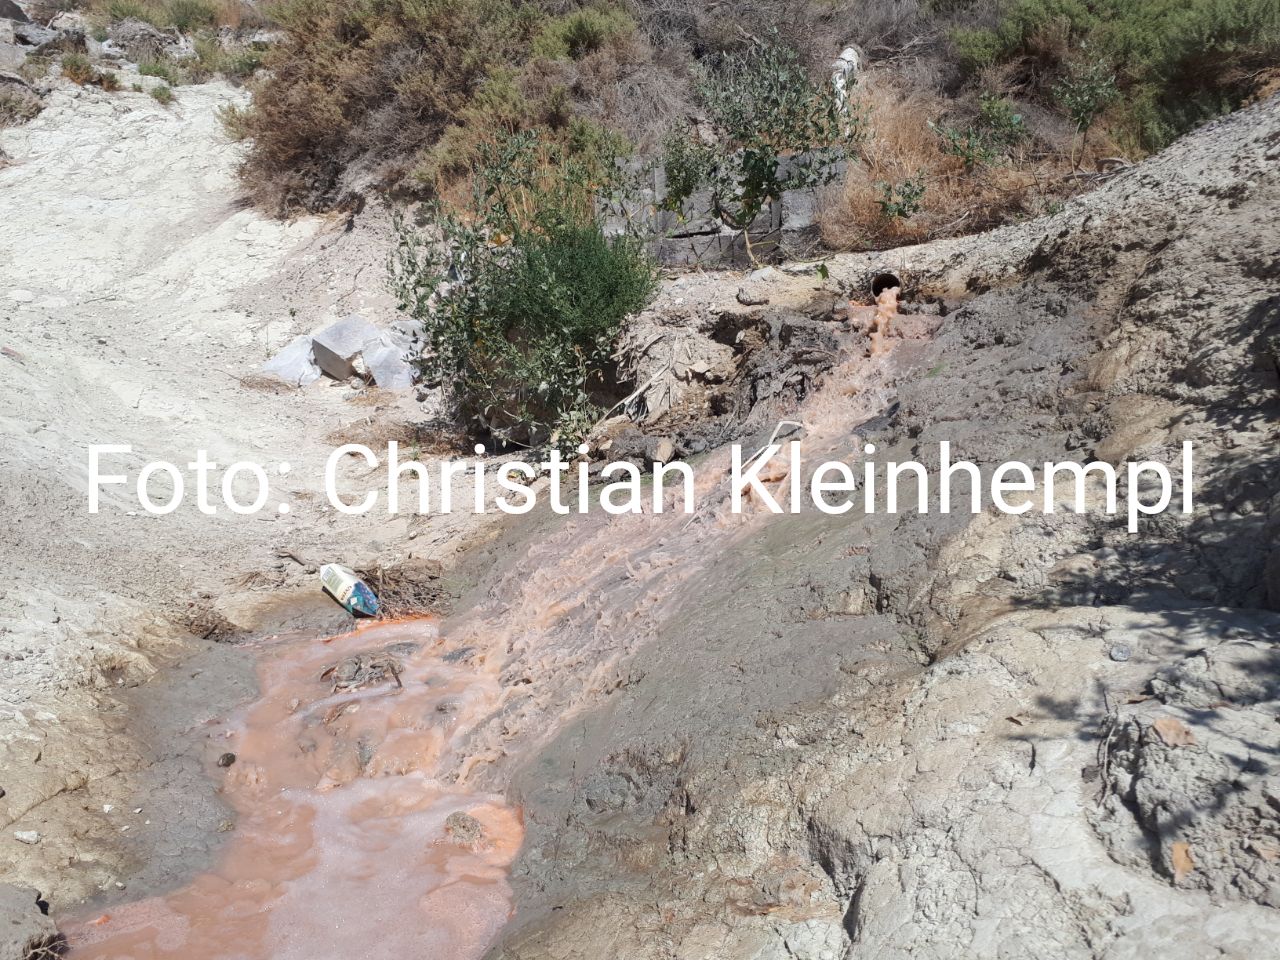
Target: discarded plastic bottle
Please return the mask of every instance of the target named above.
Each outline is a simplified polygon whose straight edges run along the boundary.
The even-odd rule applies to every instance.
[[[338,564],[324,564],[319,570],[323,587],[347,610],[354,615],[375,616],[379,608],[379,602],[372,590],[349,568]]]

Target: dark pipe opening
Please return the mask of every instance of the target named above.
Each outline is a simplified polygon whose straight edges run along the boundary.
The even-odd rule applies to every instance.
[[[871,283],[871,294],[873,298],[878,297],[884,291],[897,286],[901,290],[903,285],[899,277],[891,273],[880,273],[874,277]]]

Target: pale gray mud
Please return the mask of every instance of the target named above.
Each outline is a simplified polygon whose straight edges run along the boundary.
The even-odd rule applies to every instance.
[[[859,461],[869,440],[879,461],[936,460],[940,439],[989,472],[1002,461],[1179,460],[1182,440],[1195,442],[1195,511],[1143,519],[1135,536],[1122,516],[1103,516],[1098,485],[1083,516],[1061,499],[1051,514],[941,513],[886,515],[882,490],[876,515],[730,516],[722,449],[698,458],[698,514],[571,518],[498,541],[477,563],[495,570],[444,632],[458,654],[496,671],[505,689],[499,708],[460,747],[453,762],[475,784],[506,785],[527,814],[528,838],[514,869],[519,914],[492,956],[506,960],[593,958],[1108,957],[1255,957],[1271,953],[1280,930],[1280,692],[1270,676],[1280,638],[1280,230],[1280,101],[1273,100],[1197,132],[1050,218],[965,240],[830,261],[828,281],[811,272],[695,276],[669,285],[657,305],[628,330],[625,363],[650,390],[643,436],[620,424],[612,449],[642,451],[662,436],[688,454],[730,436],[754,450],[784,417],[801,422],[805,457]],[[908,279],[904,315],[888,355],[870,359],[858,325],[832,317],[831,305],[887,266]],[[747,284],[763,307],[742,307],[734,294]]]

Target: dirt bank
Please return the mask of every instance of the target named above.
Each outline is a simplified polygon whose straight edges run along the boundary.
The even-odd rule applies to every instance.
[[[327,561],[418,565],[454,556],[474,523],[468,514],[434,526],[411,543],[408,520],[341,518],[320,494],[324,463],[337,437],[378,426],[393,436],[423,417],[412,399],[320,383],[301,393],[255,380],[261,362],[292,337],[357,311],[376,322],[391,310],[383,282],[384,226],[373,216],[355,230],[343,219],[267,220],[241,205],[234,173],[242,149],[222,133],[217,111],[247,95],[221,83],[183,87],[169,108],[142,94],[109,94],[60,82],[35,121],[0,133],[12,164],[0,171],[0,395],[0,479],[6,519],[0,538],[0,755],[0,872],[62,904],[116,890],[124,879],[148,890],[201,867],[218,813],[188,751],[182,716],[219,715],[244,694],[236,657],[206,650],[214,640],[305,627],[322,635],[344,627],[345,614],[317,594],[315,564]],[[127,486],[109,489],[96,516],[87,509],[88,445],[129,444],[109,473],[161,459],[185,466],[201,448],[222,465],[245,459],[291,467],[274,485],[290,513],[203,516],[191,502],[166,517],[146,515]],[[189,673],[154,689],[156,670],[177,661]],[[14,839],[18,831],[40,834],[34,846]],[[129,702],[143,711],[130,722]]]
[[[498,571],[445,633],[499,669],[509,695],[457,758],[477,782],[509,783],[528,816],[528,839],[515,868],[520,914],[495,957],[522,958],[1126,957],[1260,956],[1277,936],[1277,687],[1264,678],[1280,638],[1277,535],[1280,462],[1276,201],[1280,196],[1280,101],[1272,101],[1203,130],[1047,219],[962,241],[827,262],[829,273],[699,276],[676,282],[628,334],[630,367],[648,390],[649,432],[693,453],[711,438],[762,444],[780,418],[798,420],[812,460],[859,459],[869,440],[879,461],[936,460],[939,439],[988,469],[1004,461],[1176,459],[1183,439],[1195,442],[1197,511],[1148,520],[1131,536],[1122,517],[1033,512],[1023,515],[885,515],[728,516],[725,453],[700,458],[698,516],[578,519],[493,552]],[[887,358],[867,360],[867,339],[831,316],[831,305],[886,266],[908,278],[909,317]]]
[[[169,110],[145,96],[59,86],[36,121],[0,136],[14,163],[0,172],[4,403],[0,470],[7,520],[0,550],[9,585],[0,602],[0,806],[3,873],[65,904],[128,885],[163,888],[207,861],[217,807],[206,790],[187,826],[180,812],[208,744],[190,726],[245,697],[243,666],[208,645],[215,637],[344,626],[316,597],[316,562],[400,562],[422,579],[433,561],[464,562],[458,582],[479,581],[442,632],[449,661],[492,680],[495,703],[443,759],[461,788],[500,791],[526,813],[528,834],[512,876],[519,911],[495,958],[1139,957],[1263,956],[1280,932],[1275,719],[1280,693],[1267,681],[1280,631],[1277,235],[1280,104],[1274,100],[1205,129],[1046,219],[947,243],[756,275],[711,274],[675,279],[625,336],[623,366],[649,387],[640,446],[665,438],[698,462],[697,515],[529,519],[468,553],[487,534],[468,514],[426,523],[342,517],[324,507],[320,469],[336,438],[380,438],[423,417],[411,403],[334,385],[297,392],[260,388],[252,375],[272,348],[355,309],[385,317],[380,217],[271,223],[238,206],[232,174],[239,151],[218,132],[215,110],[243,95],[218,84],[182,89]],[[925,459],[943,438],[986,468],[1006,460],[1175,459],[1183,439],[1197,444],[1197,513],[1145,521],[1137,538],[1098,515],[728,515],[723,442],[762,443],[781,418],[798,420],[812,458],[857,457],[870,440],[883,460]],[[86,514],[86,447],[97,442],[130,443],[134,466],[154,458],[287,461],[288,514],[148,517],[118,495]],[[863,331],[831,309],[886,267],[906,278],[904,316],[890,352],[870,360]],[[154,687],[161,666],[186,667]]]

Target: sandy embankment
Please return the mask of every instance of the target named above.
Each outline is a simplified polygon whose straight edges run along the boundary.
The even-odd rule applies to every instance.
[[[192,652],[191,636],[218,624],[248,628],[335,622],[312,571],[282,553],[310,562],[448,558],[476,522],[469,514],[427,527],[410,543],[408,519],[339,517],[323,503],[323,464],[337,437],[422,417],[411,397],[359,397],[346,385],[319,383],[304,391],[257,389],[246,379],[288,339],[355,311],[386,321],[392,309],[383,281],[384,240],[373,216],[348,233],[345,221],[310,216],[286,223],[267,220],[237,203],[235,172],[241,149],[223,136],[216,111],[246,95],[220,83],[183,88],[168,109],[142,93],[107,94],[66,84],[54,91],[44,112],[26,126],[0,131],[0,143],[14,162],[0,171],[0,474],[5,520],[0,542],[0,737],[0,873],[63,902],[114,887],[120,874],[164,852],[179,860],[160,874],[196,868],[205,842],[168,841],[184,816],[161,811],[155,784],[184,769],[193,789],[201,782],[197,762],[182,760],[181,728],[242,687],[224,688],[227,663],[184,681],[168,742],[143,743],[134,738],[116,694],[149,680],[158,665]],[[202,515],[188,497],[179,511],[157,518],[140,511],[131,487],[113,487],[96,516],[87,508],[88,445],[129,444],[128,474],[157,458],[185,466],[200,448],[221,465],[240,460],[291,465],[284,477],[273,474],[272,504],[258,516]],[[36,845],[19,843],[13,833],[34,830],[42,837]],[[288,499],[290,513],[277,514],[274,501]],[[151,717],[148,729],[164,730],[162,718]]]

